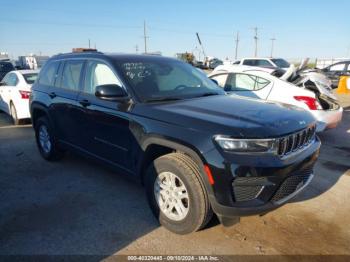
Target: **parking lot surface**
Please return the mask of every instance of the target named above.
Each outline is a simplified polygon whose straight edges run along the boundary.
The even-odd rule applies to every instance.
[[[241,254],[350,254],[350,229],[349,225],[350,211],[350,97],[344,96],[340,98],[344,107],[343,121],[339,127],[321,134],[322,145],[320,157],[315,169],[315,178],[309,187],[290,203],[275,211],[261,217],[257,216],[242,218],[241,223],[225,229],[215,220],[205,229],[199,232],[184,236],[175,235],[160,227],[149,209],[142,186],[103,167],[97,163],[69,153],[61,162],[46,162],[40,157],[35,144],[33,128],[29,125],[14,127],[5,113],[0,114],[0,255],[12,254],[21,255],[44,254],[48,255],[91,254],[108,257],[114,254],[188,254],[195,255],[214,254],[218,255]]]

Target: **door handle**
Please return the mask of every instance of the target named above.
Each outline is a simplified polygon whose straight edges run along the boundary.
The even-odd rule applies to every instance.
[[[92,104],[87,100],[85,99],[81,100],[78,102],[84,107],[86,107]]]
[[[50,94],[49,92],[49,97],[52,99],[56,97],[57,96],[55,92],[51,92]]]

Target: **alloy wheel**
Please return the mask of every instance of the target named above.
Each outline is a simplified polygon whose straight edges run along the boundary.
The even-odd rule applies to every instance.
[[[187,215],[189,211],[189,198],[188,191],[183,182],[179,177],[171,172],[163,172],[158,175],[155,181],[154,186],[154,194],[158,205],[162,213],[168,218],[175,221],[180,221],[184,219]]]

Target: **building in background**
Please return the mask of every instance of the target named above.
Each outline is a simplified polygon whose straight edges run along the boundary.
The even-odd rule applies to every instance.
[[[0,61],[4,61],[2,60],[8,61],[9,59],[9,58],[8,54],[4,52],[0,52]]]
[[[45,63],[49,58],[49,56],[39,56],[31,54],[32,55],[26,56],[19,56],[17,61],[16,62],[16,67],[20,69],[34,69],[32,70],[40,69]]]

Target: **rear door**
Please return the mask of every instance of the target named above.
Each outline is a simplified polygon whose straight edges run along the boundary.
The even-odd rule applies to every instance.
[[[0,109],[8,113],[9,111],[9,109],[6,102],[7,98],[6,99],[7,92],[6,92],[9,80],[9,74],[8,74],[2,79],[0,89]]]
[[[2,82],[5,84],[1,86],[0,87],[0,94],[1,98],[0,101],[1,107],[5,112],[10,113],[10,103],[12,96],[16,95],[13,93],[17,91],[16,87],[19,81],[19,80],[16,74],[12,72],[6,75]]]
[[[77,98],[80,89],[82,78],[82,74],[85,61],[81,59],[61,61],[58,72],[58,76],[54,84],[50,89],[49,96],[51,100],[51,104],[49,109],[53,119],[58,138],[63,142],[73,146],[79,144],[79,140],[80,138],[77,124],[78,118],[79,105],[77,102]]]
[[[244,73],[230,73],[227,81],[225,87],[225,91],[234,93],[238,95],[243,96],[254,98],[263,99],[267,99],[268,96],[272,88],[273,84],[268,80],[257,76]]]
[[[81,140],[81,147],[85,149],[97,157],[112,163],[122,169],[130,172],[132,164],[131,155],[131,140],[133,136],[129,127],[130,120],[127,111],[129,106],[124,102],[101,100],[95,96],[95,90],[98,85],[115,84],[123,86],[112,66],[100,60],[90,60],[86,63],[85,78],[83,86],[83,91],[79,94],[78,101],[78,105],[80,108],[80,115],[77,121],[83,141]]]

